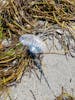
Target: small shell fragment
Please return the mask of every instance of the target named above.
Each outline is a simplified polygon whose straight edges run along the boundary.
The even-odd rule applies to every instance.
[[[56,32],[61,35],[65,34],[64,33],[62,29],[57,29]]]

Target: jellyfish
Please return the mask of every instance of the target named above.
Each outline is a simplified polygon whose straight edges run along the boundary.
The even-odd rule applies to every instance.
[[[33,53],[38,54],[39,53],[43,53],[45,51],[46,47],[45,43],[37,36],[29,34],[26,34],[22,35],[19,39],[19,41],[24,45],[28,46],[30,51]]]
[[[41,66],[42,66],[41,62],[40,57],[41,54],[45,53],[46,47],[45,43],[37,36],[36,36],[32,34],[25,34],[23,35],[19,38],[19,40],[24,46],[28,46],[28,50],[27,51],[28,53],[34,61],[34,63],[39,70],[39,71],[41,74],[41,76],[42,74],[44,78],[46,83],[47,83],[47,84],[50,90],[51,88],[46,78],[42,68]]]

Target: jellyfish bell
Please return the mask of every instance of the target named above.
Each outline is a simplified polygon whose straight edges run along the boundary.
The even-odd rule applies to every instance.
[[[36,54],[40,53],[44,53],[46,49],[46,44],[37,36],[29,34],[26,34],[22,35],[19,39],[19,40],[23,45],[28,46],[29,50],[33,53],[37,53]]]
[[[29,52],[27,52],[29,56],[33,59],[34,63],[34,65],[38,68],[40,73],[41,73],[41,76],[42,74],[44,78],[50,90],[51,88],[46,78],[41,66],[42,66],[42,62],[41,64],[42,59],[40,53],[44,54],[43,53],[45,52],[46,48],[46,46],[44,42],[37,36],[29,34],[24,34],[26,35],[22,35],[19,39],[19,40],[24,46],[28,46],[29,49],[27,51]]]

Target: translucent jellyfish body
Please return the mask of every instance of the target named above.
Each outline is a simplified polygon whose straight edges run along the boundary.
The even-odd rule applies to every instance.
[[[29,47],[29,48],[32,53],[41,53],[45,52],[46,48],[46,46],[44,42],[37,36],[29,34],[25,34],[23,35],[19,38],[19,41],[24,45],[25,45]]]

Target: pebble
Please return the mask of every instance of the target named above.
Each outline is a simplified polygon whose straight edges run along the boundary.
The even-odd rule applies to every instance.
[[[17,65],[18,64],[18,60],[16,58],[12,63],[12,65],[13,67]]]
[[[9,39],[5,39],[2,41],[2,45],[5,47],[9,47],[11,44],[11,40]]]

